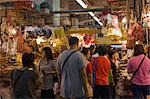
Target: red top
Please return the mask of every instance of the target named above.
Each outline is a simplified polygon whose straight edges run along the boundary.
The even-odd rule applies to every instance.
[[[93,73],[92,72],[92,65],[90,61],[87,65],[86,70],[87,74]]]
[[[108,77],[111,70],[111,65],[109,59],[103,56],[98,56],[100,57],[94,58],[92,60],[92,64],[95,60],[95,64],[96,76],[96,85],[109,85],[109,81]]]

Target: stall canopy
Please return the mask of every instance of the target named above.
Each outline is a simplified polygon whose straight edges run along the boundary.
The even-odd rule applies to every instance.
[[[103,38],[98,38],[95,40],[95,44],[109,44],[107,45],[114,44],[120,44],[122,43],[117,40],[113,40],[108,37],[101,37]]]
[[[91,29],[81,28],[79,29],[71,29],[66,31],[67,34],[72,34],[76,33],[83,34],[88,34],[101,33],[101,29]]]

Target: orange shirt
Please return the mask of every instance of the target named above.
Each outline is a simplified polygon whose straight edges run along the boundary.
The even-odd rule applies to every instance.
[[[95,63],[96,77],[96,85],[109,85],[109,81],[108,77],[111,70],[111,67],[109,59],[103,56],[98,56],[100,57],[94,58],[92,59],[92,63],[93,63],[95,59]]]

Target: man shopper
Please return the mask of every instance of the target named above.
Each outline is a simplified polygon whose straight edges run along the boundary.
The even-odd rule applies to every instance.
[[[109,74],[111,70],[111,65],[109,60],[107,56],[106,55],[106,49],[105,47],[100,45],[99,47],[98,45],[98,52],[99,56],[97,57],[93,57],[91,61],[93,69],[93,71],[94,71],[96,75],[95,76],[95,80],[93,77],[93,84],[96,84],[92,86],[95,88],[93,88],[94,90],[94,98],[97,99],[99,98],[104,99],[108,99],[110,98],[109,89]]]
[[[78,45],[79,41],[80,40],[76,37],[70,37],[69,39],[69,43],[70,49],[68,49],[64,51],[59,55],[58,60],[58,68],[60,80],[60,95],[65,98],[84,98],[85,96],[88,97],[87,79],[86,72],[86,61],[84,57],[81,52],[78,51],[79,47]]]

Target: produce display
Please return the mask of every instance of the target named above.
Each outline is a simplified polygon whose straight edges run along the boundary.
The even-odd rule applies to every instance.
[[[40,28],[38,27],[31,27],[31,26],[26,28],[22,27],[18,27],[16,30],[11,23],[10,25],[10,21],[7,21],[7,20],[3,22],[1,26],[2,32],[2,33],[0,36],[0,79],[1,77],[0,82],[4,80],[8,81],[7,80],[11,77],[9,77],[12,70],[17,69],[22,67],[21,62],[22,53],[27,52],[32,52],[36,55],[35,64],[38,64],[39,59],[41,56],[42,52],[42,48],[47,47],[47,46],[52,48],[55,57],[56,55],[56,58],[61,51],[62,53],[62,47],[67,48],[68,46],[67,38],[65,34],[64,29],[61,27],[53,28],[46,25]],[[15,29],[15,33],[13,33],[11,32]],[[25,32],[23,35],[22,32]],[[9,30],[11,31],[6,31]]]

